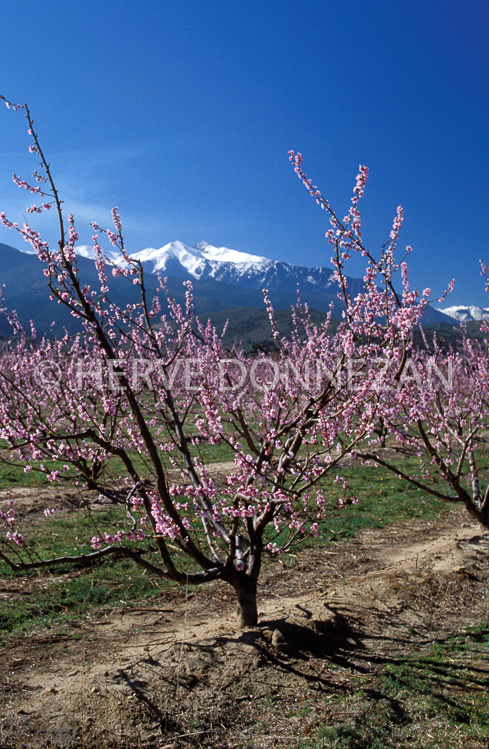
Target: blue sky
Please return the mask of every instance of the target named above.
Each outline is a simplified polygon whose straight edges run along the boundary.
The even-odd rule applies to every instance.
[[[449,302],[489,305],[478,263],[479,257],[489,261],[487,186],[489,174],[489,6],[488,2],[352,0],[247,0],[246,4],[219,0],[157,0],[38,2],[31,0],[3,0],[0,36],[1,93],[15,101],[28,102],[66,204],[75,214],[83,241],[89,239],[88,221],[108,222],[112,205],[119,205],[129,250],[161,245],[177,239],[192,245],[201,240],[298,264],[329,265],[330,253],[325,237],[327,218],[303,189],[288,163],[287,150],[302,151],[305,169],[342,216],[347,209],[359,162],[370,166],[370,176],[363,205],[364,237],[374,250],[387,238],[399,202],[406,212],[401,241],[414,247],[410,265],[413,285],[440,293],[453,275],[458,281]],[[0,108],[0,210],[21,221],[28,199],[10,180],[12,170],[27,176],[35,163],[25,153],[28,140],[22,116]],[[53,215],[37,222],[48,240],[57,239]],[[2,229],[0,241],[20,246],[14,235]],[[361,261],[354,261],[350,274],[361,275]]]

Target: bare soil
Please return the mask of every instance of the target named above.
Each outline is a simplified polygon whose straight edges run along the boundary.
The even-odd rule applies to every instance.
[[[186,749],[190,747],[272,747],[331,746],[316,739],[319,726],[333,725],[349,711],[352,721],[368,700],[377,706],[382,700],[373,687],[377,673],[402,656],[488,619],[489,535],[458,510],[429,523],[412,521],[380,530],[362,532],[356,539],[332,545],[327,549],[305,548],[293,560],[270,562],[264,570],[259,596],[260,626],[242,631],[237,630],[233,592],[220,582],[191,594],[181,588],[150,605],[133,603],[118,611],[97,609],[63,635],[54,635],[48,630],[10,641],[0,653],[0,749],[50,747]],[[424,725],[408,721],[408,706],[391,701],[384,706],[398,726],[394,746],[489,747],[489,737],[469,737],[452,726],[444,726],[446,743],[432,743],[426,735],[433,718]],[[22,579],[0,581],[0,593],[22,597]],[[485,690],[489,681],[489,663],[479,662],[474,689]],[[36,489],[35,501],[41,508],[47,499]]]

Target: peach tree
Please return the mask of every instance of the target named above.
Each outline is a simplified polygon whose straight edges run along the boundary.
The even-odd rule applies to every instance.
[[[116,525],[96,530],[74,553],[49,554],[27,537],[11,498],[0,514],[5,531],[0,556],[14,571],[89,563],[125,556],[152,574],[187,585],[222,580],[235,589],[241,626],[257,623],[257,584],[264,555],[278,555],[318,532],[332,488],[348,491],[340,466],[347,457],[373,446],[381,422],[390,427],[399,417],[405,392],[404,378],[412,347],[412,331],[429,302],[429,288],[420,295],[409,288],[405,258],[395,259],[403,209],[398,209],[389,238],[376,257],[363,247],[359,205],[367,178],[367,168],[360,167],[347,213],[341,220],[303,173],[300,155],[289,155],[297,174],[330,217],[328,233],[343,320],[333,332],[330,314],[322,325],[315,325],[300,298],[292,311],[294,330],[287,338],[279,333],[269,295],[263,291],[275,345],[274,357],[246,355],[237,345],[230,351],[223,346],[223,335],[195,315],[191,282],[186,282],[186,304],[177,304],[161,277],[157,294],[148,293],[143,267],[126,246],[119,212],[113,208],[113,225],[109,230],[93,223],[93,255],[98,282],[89,286],[80,272],[77,251],[78,236],[74,216],[67,216],[27,105],[16,106],[4,99],[6,105],[25,114],[36,168],[30,181],[14,176],[17,185],[33,194],[36,202],[27,210],[32,214],[52,210],[60,230],[57,245],[52,248],[28,222],[21,225],[0,213],[1,222],[28,242],[39,258],[53,302],[64,305],[79,324],[78,333],[37,337],[34,328],[26,331],[15,313],[2,301],[14,335],[0,362],[0,431],[3,452],[29,470],[44,472],[51,483],[75,484],[85,492],[87,502],[104,500],[120,511]],[[349,291],[345,267],[354,252],[365,259],[364,289],[353,299]],[[207,458],[209,445],[223,445],[229,458],[227,477],[217,481]],[[138,289],[138,303],[122,304],[114,300],[112,288]]]

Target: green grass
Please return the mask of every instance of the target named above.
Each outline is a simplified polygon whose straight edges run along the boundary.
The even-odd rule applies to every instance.
[[[448,638],[442,642],[434,642],[423,654],[401,658],[398,662],[387,665],[382,676],[381,687],[384,694],[402,700],[413,694],[426,701],[429,709],[436,713],[443,713],[447,721],[464,732],[476,737],[489,737],[489,694],[486,689],[489,676],[489,624],[480,624]]]
[[[0,562],[0,576],[6,580],[25,581],[18,597],[12,595],[0,604],[0,643],[7,635],[14,635],[40,628],[64,627],[71,622],[78,620],[91,610],[116,608],[127,604],[132,605],[159,597],[162,591],[177,587],[176,583],[151,575],[129,559],[110,557],[86,567],[68,563],[54,566],[49,570],[14,571]],[[86,511],[73,511],[56,518],[38,518],[30,523],[26,551],[21,551],[23,557],[28,560],[28,554],[34,559],[38,553],[43,559],[91,552],[90,538],[105,531],[110,533],[116,529],[125,510],[114,506],[101,507]],[[162,562],[156,551],[149,551],[144,557],[157,565]],[[181,554],[179,567],[184,570],[189,568],[189,559]]]
[[[14,486],[32,486],[48,484],[47,476],[42,472],[33,470],[25,474],[23,465],[14,465],[0,462],[0,490],[5,491]],[[51,471],[56,467],[54,461],[46,461],[45,464]]]
[[[325,519],[320,523],[318,537],[306,539],[306,545],[327,546],[332,542],[352,538],[365,529],[381,528],[387,525],[412,519],[431,521],[448,508],[447,503],[398,478],[389,470],[379,467],[353,465],[344,468],[338,473],[349,482],[346,494],[334,481],[336,473],[325,479],[321,485],[327,508]],[[267,533],[267,540],[272,540],[278,545],[286,539],[286,531],[282,531],[278,536],[269,529]],[[415,461],[404,461],[403,469],[415,472]]]
[[[345,694],[328,696],[323,703],[324,717],[312,738],[293,745],[292,749],[383,749],[387,747],[412,747],[418,749],[467,745],[485,747],[489,738],[489,695],[487,691],[489,672],[489,624],[483,623],[456,634],[443,641],[423,646],[421,652],[410,654],[398,653],[366,680],[362,688]],[[317,701],[313,707],[318,710]]]
[[[63,462],[46,459],[42,460],[47,472],[38,470],[39,462],[31,461],[33,469],[26,473],[24,469],[24,465],[12,458],[13,462],[5,462],[9,458],[4,450],[4,461],[0,461],[0,490],[7,490],[12,486],[26,486],[49,485],[46,473],[62,468]],[[192,454],[200,457],[206,463],[220,462],[233,460],[233,453],[225,443],[213,445],[203,441],[199,445],[191,448]],[[137,471],[144,477],[150,476],[151,471],[146,458],[131,449],[128,453]],[[116,477],[126,473],[123,463],[118,458],[112,457],[109,462],[107,470],[109,476]]]
[[[331,512],[327,520],[321,524],[319,538],[323,543],[338,538],[352,538],[363,528],[380,528],[386,525],[415,518],[427,520],[431,520],[447,507],[446,503],[399,479],[387,469],[361,466],[354,466],[342,471],[341,475],[348,481],[349,489],[343,506],[338,510],[338,498],[345,495],[330,480],[325,483],[325,498],[329,488],[330,496]],[[403,465],[404,470],[409,470],[409,465],[407,460]],[[358,499],[358,504],[353,504],[354,499]]]
[[[116,608],[126,604],[133,605],[136,600],[145,603],[168,585],[166,581],[155,580],[142,572],[127,560],[110,562],[74,573],[72,568],[69,575],[61,573],[53,579],[47,579],[44,588],[39,585],[39,578],[31,576],[27,584],[30,590],[29,594],[20,606],[19,600],[3,601],[0,610],[0,640],[7,635],[15,635],[41,628],[64,630],[67,625],[83,618],[89,610],[97,609],[98,611]]]
[[[343,692],[326,695],[317,693],[298,708],[297,716],[314,727],[293,749],[383,749],[387,747],[411,747],[421,749],[453,746],[452,737],[465,737],[470,747],[485,746],[489,737],[489,696],[487,690],[489,675],[489,625],[483,622],[443,640],[424,644],[416,652],[401,650],[383,659],[376,672],[364,675]],[[14,573],[0,563],[0,576],[14,589],[7,600],[0,600],[0,642],[8,644],[9,639],[41,630],[50,636],[69,632],[71,638],[80,636],[73,628],[89,614],[95,619],[121,607],[158,606],[160,596],[177,587],[174,583],[149,575],[129,560],[113,558],[86,568],[69,565],[54,568],[50,571]],[[323,492],[329,504],[328,515],[321,525],[318,538],[306,543],[327,547],[332,542],[353,537],[360,531],[414,518],[429,521],[448,508],[443,502],[400,480],[384,469],[354,465],[341,469],[349,484],[346,502],[340,510],[337,499],[345,493],[330,478],[324,482]],[[121,507],[97,505],[88,512],[78,510],[65,512],[56,518],[33,517],[29,535],[32,552],[48,549],[49,554],[69,554],[92,550],[86,539],[115,529],[126,511]],[[225,460],[221,446],[205,445],[208,460]],[[187,558],[181,557],[178,565],[189,570]],[[148,557],[158,563],[157,553],[149,552]],[[403,469],[410,470],[409,461],[403,461]],[[350,504],[353,498],[359,498],[358,504]]]
[[[16,602],[1,602],[0,630],[14,634],[33,626],[32,617],[36,614],[36,626],[47,624],[54,626],[80,616],[89,609],[103,605],[110,607],[119,605],[129,597],[133,601],[144,600],[158,593],[158,589],[173,584],[160,578],[152,577],[131,561],[111,558],[84,570],[68,565],[53,567],[49,574],[45,571],[15,573],[0,563],[0,575],[8,579],[23,577],[27,580],[46,580],[46,587],[35,584],[27,601],[21,595],[21,606]],[[431,520],[447,507],[443,503],[397,478],[392,473],[380,468],[354,466],[343,468],[342,475],[349,481],[350,497],[359,498],[358,504],[346,504],[339,510],[338,498],[341,493],[340,486],[328,478],[324,483],[323,490],[329,504],[328,516],[321,524],[318,538],[308,540],[308,544],[327,546],[333,541],[354,537],[362,529],[383,527],[387,524],[412,518]],[[125,519],[125,509],[112,506],[96,506],[87,511],[65,512],[56,518],[35,517],[30,523],[27,535],[30,552],[42,554],[46,558],[92,551],[89,541],[93,535],[101,536],[103,532],[114,532]],[[222,460],[225,454],[222,446],[204,444],[206,460]],[[189,558],[180,553],[176,562],[180,570],[193,571]],[[161,561],[153,551],[146,557],[157,564]],[[193,530],[201,530],[198,519]],[[294,564],[291,556],[287,563]]]

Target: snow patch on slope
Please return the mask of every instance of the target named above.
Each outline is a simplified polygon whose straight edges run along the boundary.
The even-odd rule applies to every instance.
[[[211,261],[214,260],[220,262],[229,262],[237,264],[252,264],[254,265],[272,262],[266,257],[243,252],[225,247],[216,247],[202,241],[195,245],[195,249],[201,252],[204,257]]]
[[[438,311],[460,322],[479,321],[489,319],[489,307],[484,308],[474,305],[455,305],[442,309],[438,307]]]
[[[260,256],[242,252],[224,247],[215,247],[205,242],[199,242],[195,247],[191,247],[179,241],[174,241],[158,249],[150,248],[134,253],[133,256],[143,262],[153,262],[153,271],[164,271],[172,260],[177,261],[190,275],[197,279],[204,275],[214,277],[218,271],[231,264],[238,275],[252,267],[262,266],[271,263],[267,258]]]

